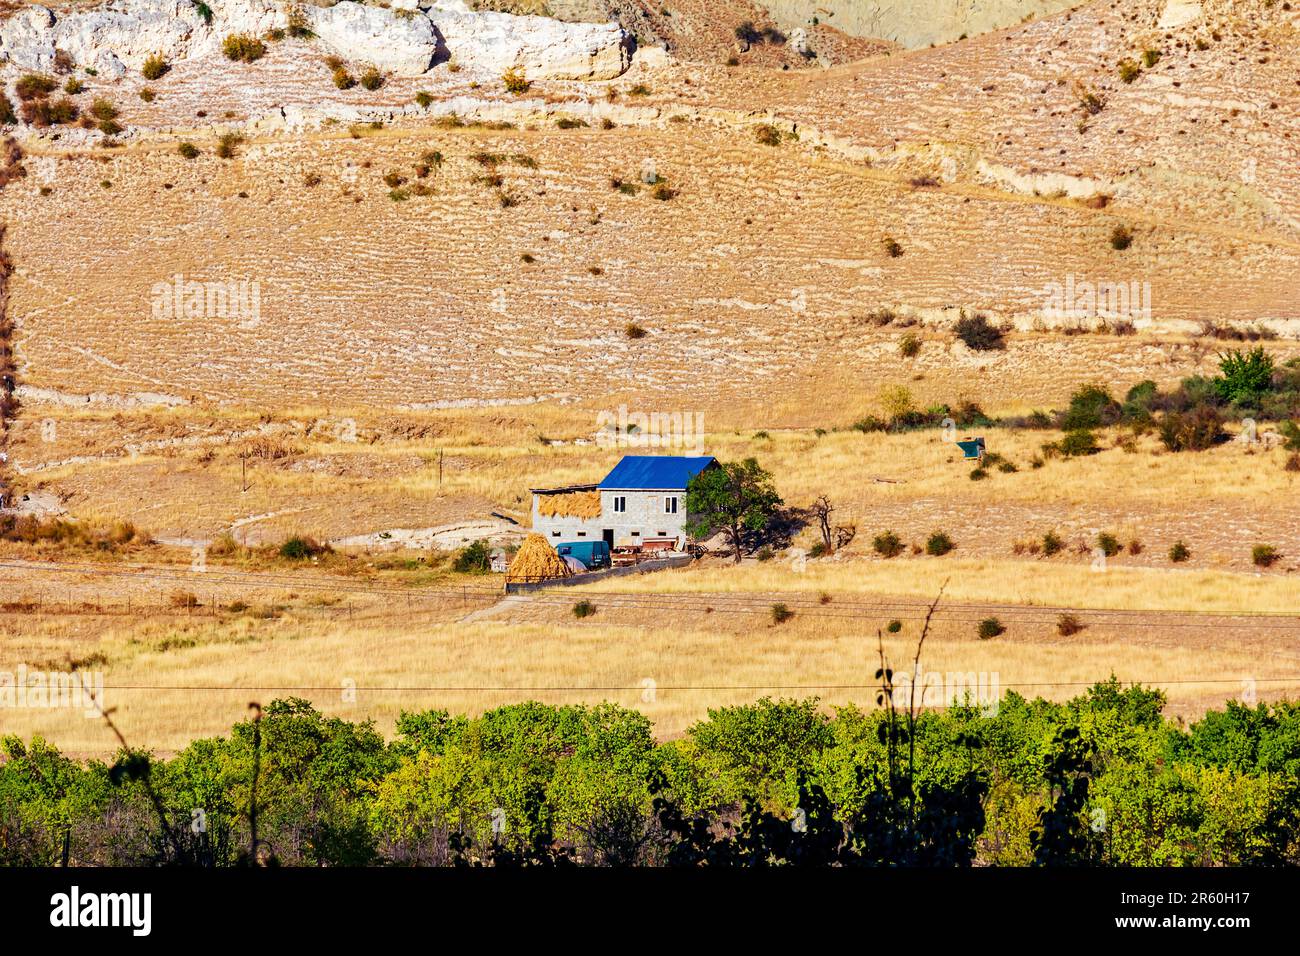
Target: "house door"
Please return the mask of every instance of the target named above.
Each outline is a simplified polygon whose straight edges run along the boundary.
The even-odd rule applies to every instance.
[[[602,533],[603,539],[608,546],[612,554],[614,546],[614,529],[604,529]]]

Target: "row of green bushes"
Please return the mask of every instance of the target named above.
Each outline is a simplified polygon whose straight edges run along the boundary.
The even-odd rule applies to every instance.
[[[1144,866],[1294,864],[1300,861],[1300,705],[1228,705],[1187,726],[1162,718],[1163,694],[1110,680],[1063,705],[1007,693],[996,707],[961,706],[918,714],[846,706],[828,714],[815,700],[770,700],[713,710],[678,740],[656,744],[648,718],[617,706],[508,705],[473,719],[438,710],[403,714],[394,741],[385,741],[371,724],[323,716],[304,700],[275,701],[260,719],[238,723],[228,737],[197,740],[166,761],[124,750],[112,763],[69,760],[45,742],[4,738],[0,779],[0,865],[50,865],[66,850],[73,864],[235,864],[255,858],[291,865],[586,863],[662,865],[952,865],[1096,864]],[[254,810],[259,844],[250,841]]]

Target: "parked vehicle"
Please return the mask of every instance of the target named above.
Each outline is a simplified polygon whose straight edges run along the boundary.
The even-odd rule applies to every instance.
[[[556,549],[560,557],[572,557],[578,560],[589,570],[611,567],[611,556],[609,544],[605,541],[562,542]]]

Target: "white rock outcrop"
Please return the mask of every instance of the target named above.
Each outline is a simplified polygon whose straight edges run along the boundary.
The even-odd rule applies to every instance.
[[[530,79],[610,79],[620,75],[630,67],[633,48],[631,40],[618,24],[565,23],[546,17],[470,11],[461,0],[439,0],[428,7],[427,14],[450,56],[462,65],[498,73],[517,68]]]
[[[383,70],[403,76],[417,76],[427,72],[433,63],[438,46],[433,27],[428,17],[416,11],[365,6],[350,0],[344,0],[331,7],[306,7],[310,27],[324,43],[346,58],[372,64]]]
[[[618,24],[565,23],[545,17],[472,12],[459,0],[396,0],[400,6],[380,7],[344,0],[331,6],[302,8],[319,42],[350,61],[369,64],[401,76],[417,76],[452,58],[468,69],[500,73],[515,67],[532,79],[606,79],[620,75],[630,66],[633,43]],[[121,77],[127,69],[138,70],[153,53],[174,60],[217,53],[226,35],[263,36],[268,30],[286,27],[288,5],[274,0],[208,0],[211,17],[205,17],[193,0],[111,0],[99,6],[58,16],[45,6],[31,5],[0,24],[0,60],[24,70],[51,70],[57,50],[68,54],[79,66],[95,68],[102,76]]]

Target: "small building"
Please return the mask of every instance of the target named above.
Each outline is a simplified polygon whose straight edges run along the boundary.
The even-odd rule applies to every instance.
[[[681,551],[687,545],[685,494],[689,481],[704,470],[719,466],[714,457],[625,456],[601,483],[531,490],[533,496],[532,529],[553,543],[603,539],[612,549]]]

